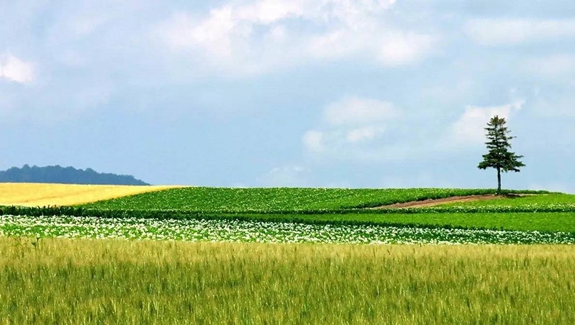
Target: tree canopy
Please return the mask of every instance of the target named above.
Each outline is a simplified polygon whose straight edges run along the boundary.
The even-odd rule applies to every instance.
[[[498,185],[497,194],[501,195],[501,172],[507,172],[511,171],[515,172],[519,172],[521,167],[526,166],[519,160],[524,157],[508,150],[511,149],[510,139],[516,138],[509,135],[510,132],[506,126],[506,120],[496,115],[490,119],[485,130],[487,131],[486,136],[488,140],[485,144],[486,144],[488,150],[487,154],[483,155],[483,160],[479,163],[478,168],[482,169],[493,168],[497,170]]]

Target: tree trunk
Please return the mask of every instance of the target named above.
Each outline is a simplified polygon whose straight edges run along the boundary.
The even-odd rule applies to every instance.
[[[497,195],[501,195],[501,170],[498,166],[497,171],[498,184]]]

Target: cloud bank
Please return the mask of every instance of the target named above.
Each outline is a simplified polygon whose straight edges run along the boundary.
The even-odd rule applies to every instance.
[[[207,63],[216,68],[230,73],[243,74],[256,74],[317,60],[334,60],[353,57],[362,58],[376,62],[384,67],[393,67],[417,63],[431,54],[437,37],[426,32],[401,28],[394,25],[388,15],[396,0],[364,0],[360,1],[338,0],[323,0],[319,1],[305,0],[286,1],[272,0],[258,0],[254,1],[233,1],[212,9],[208,13],[199,15],[184,11],[174,12],[170,18],[158,25],[154,33],[162,41],[173,51]]]

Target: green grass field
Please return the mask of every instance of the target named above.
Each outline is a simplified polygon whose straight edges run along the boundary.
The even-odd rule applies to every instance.
[[[499,206],[520,207],[529,206],[534,207],[539,206],[543,207],[547,206],[560,205],[575,204],[575,195],[569,194],[554,193],[552,194],[548,194],[528,195],[520,197],[504,197],[492,200],[482,201],[477,201],[457,203],[445,204],[446,207],[458,206],[467,207],[488,207]]]
[[[575,203],[575,195],[571,194],[555,193],[544,193],[536,195],[528,195],[517,197],[502,197],[497,199],[485,201],[480,201],[457,203],[451,204],[447,204],[447,206],[452,206],[456,205],[465,206],[484,206],[499,205],[518,206],[523,205],[546,204],[571,204]]]
[[[72,324],[95,323],[162,324],[194,323],[199,324],[477,324],[575,324],[575,200],[575,196],[558,193],[519,191],[530,196],[450,204],[441,206],[399,209],[368,209],[380,205],[466,195],[491,194],[492,190],[428,189],[259,189],[183,188],[125,197],[78,206],[60,207],[0,207],[0,324]]]
[[[85,240],[47,239],[32,245],[30,239],[0,238],[0,324],[85,324],[89,323],[156,324],[538,324],[574,324],[575,318],[575,246],[417,246],[395,245],[333,245],[206,243],[192,243],[149,241]]]
[[[245,214],[226,216],[230,218],[241,218],[247,220],[260,220],[310,223],[374,224],[396,226],[406,225],[413,226],[453,227],[529,231],[547,231],[575,232],[575,213],[545,213],[527,212],[525,213],[409,213],[360,213],[301,215],[271,214],[267,215]]]
[[[25,215],[43,220],[3,217],[0,221],[0,234],[48,237],[60,236],[99,238],[167,238],[187,240],[210,240],[294,242],[293,237],[301,236],[296,242],[320,241],[333,242],[332,236],[342,242],[416,242],[420,243],[453,241],[459,243],[570,243],[575,235],[575,196],[557,193],[520,191],[529,195],[516,198],[505,198],[432,207],[397,209],[371,209],[362,207],[460,195],[490,194],[491,190],[433,189],[310,189],[288,188],[248,189],[216,188],[179,188],[97,202],[76,207],[54,207],[36,208],[0,207],[0,215]],[[502,230],[504,234],[471,232],[454,236],[427,230],[401,230],[402,235],[396,238],[390,227],[428,229]],[[308,237],[297,229],[297,224],[333,225],[341,228],[330,235],[320,228],[310,228]],[[361,226],[376,226],[374,235],[362,234]],[[532,232],[565,233],[549,239]],[[81,217],[79,218],[45,220],[45,216]],[[161,225],[153,226],[146,219],[163,221]],[[340,236],[346,232],[360,235],[351,235],[352,241]],[[182,235],[166,234],[160,236],[157,232],[174,232]],[[182,222],[178,227],[170,227],[169,223],[176,224],[175,220]],[[268,235],[284,229],[282,234]],[[107,231],[112,227],[119,232]],[[270,226],[258,222],[271,222]],[[241,239],[242,233],[249,239]]]
[[[154,192],[85,204],[80,206],[85,208],[101,210],[171,210],[208,213],[246,213],[269,214],[279,213],[290,214],[338,213],[357,213],[360,209],[407,202],[461,196],[493,194],[494,190],[476,189],[322,189],[300,188],[262,188],[258,189],[212,188],[196,187],[198,188],[180,188]],[[504,197],[499,199],[447,204],[435,207],[406,209],[401,213],[416,212],[430,213],[437,212],[447,213],[484,212],[575,212],[575,195],[571,195],[538,191],[512,191],[529,195],[516,198]],[[396,212],[384,210],[377,213]]]
[[[103,201],[82,205],[83,207],[101,209],[176,210],[211,212],[248,212],[267,213],[281,211],[330,211],[337,212],[356,208],[371,207],[405,202],[468,195],[493,194],[494,190],[476,189],[338,189],[329,188],[325,189],[311,188],[221,188],[194,187],[165,190]]]

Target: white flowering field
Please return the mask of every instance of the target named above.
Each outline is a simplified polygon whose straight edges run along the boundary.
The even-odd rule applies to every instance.
[[[78,238],[110,238],[144,240],[167,240],[190,241],[284,243],[342,243],[365,244],[575,244],[575,233],[564,232],[508,231],[477,229],[465,229],[398,227],[375,225],[308,224],[285,222],[270,222],[222,219],[205,220],[201,219],[173,220],[165,220],[134,218],[111,218],[56,216],[29,217],[25,216],[0,216],[0,236],[27,236],[44,238],[55,237]]]

